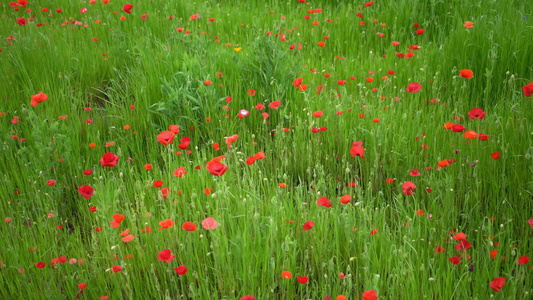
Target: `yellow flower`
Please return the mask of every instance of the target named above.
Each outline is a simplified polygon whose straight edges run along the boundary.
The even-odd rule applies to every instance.
[[[239,48],[234,48],[234,49],[236,52],[240,52],[242,48],[243,47],[237,47]]]

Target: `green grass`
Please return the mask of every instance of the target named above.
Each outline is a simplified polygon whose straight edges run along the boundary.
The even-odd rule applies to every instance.
[[[532,263],[517,265],[520,256],[531,257],[533,229],[527,222],[533,218],[533,99],[525,97],[522,87],[533,81],[533,7],[526,1],[379,1],[364,9],[364,2],[336,1],[208,1],[129,1],[134,7],[130,15],[121,10],[127,2],[95,3],[53,0],[42,3],[32,1],[17,11],[7,3],[0,4],[0,113],[0,216],[7,220],[0,225],[0,299],[98,299],[106,294],[111,299],[235,299],[252,294],[257,299],[322,299],[326,296],[360,299],[364,291],[375,290],[381,299],[529,299],[533,291]],[[464,254],[455,248],[452,231],[465,233],[472,247],[456,266],[448,258]],[[471,140],[442,126],[449,121],[490,137],[487,141]],[[212,176],[205,168],[208,161],[223,154],[229,170],[221,177]],[[165,147],[156,138],[171,125],[181,127],[173,143]],[[121,157],[115,167],[102,167],[98,161],[108,151]],[[363,141],[364,158],[349,154],[353,141]],[[158,261],[158,252],[169,248],[176,259],[169,263]],[[49,98],[34,108],[30,104],[31,97],[42,90]],[[477,106],[487,112],[484,119],[471,120],[467,113]],[[84,199],[77,190],[84,184],[95,188],[91,200]],[[216,230],[205,231],[200,222],[210,216],[218,222]],[[416,184],[415,195],[404,195],[401,185],[408,180]],[[499,276],[507,280],[499,293],[492,289],[489,283]],[[115,213],[126,216],[118,230],[109,225]],[[168,200],[152,183],[161,179],[169,190]],[[267,157],[247,166],[246,159],[263,150]],[[408,54],[410,45],[419,45],[412,58],[399,58],[395,52]],[[412,94],[405,91],[410,82],[418,82],[423,89]],[[125,244],[120,233],[128,228],[136,239]],[[160,230],[159,222],[168,218],[176,222],[172,228]],[[51,260],[62,256],[79,261],[52,265]],[[309,87],[303,92],[292,84],[299,77]],[[188,150],[177,148],[183,136],[191,139]],[[181,228],[187,220],[197,224],[194,233]],[[473,79],[458,77],[461,69],[473,70]],[[320,197],[328,197],[333,207],[317,206]],[[224,139],[235,134],[240,137],[228,149]],[[181,166],[188,172],[180,179],[171,174]],[[173,268],[185,265],[189,271],[180,277]],[[436,166],[444,159],[456,161],[443,169]],[[16,25],[20,17],[34,19],[25,26]],[[308,219],[316,225],[306,232],[301,228]],[[346,206],[339,199],[347,193],[353,198]],[[274,100],[282,101],[279,109],[268,108]],[[308,276],[307,284],[299,284],[296,276]],[[242,108],[251,112],[241,120],[238,115]],[[124,269],[116,274],[109,270],[118,264]],[[411,169],[418,169],[422,176],[410,177]],[[281,272],[291,271],[292,279],[283,279]],[[415,22],[426,32],[416,35]],[[434,251],[438,244],[447,250],[439,254]],[[262,112],[254,108],[259,102],[266,106]],[[471,30],[464,27],[466,21],[475,22]],[[322,127],[328,129],[314,134],[311,129]],[[88,285],[80,296],[79,283]],[[39,262],[47,263],[43,269],[34,267]],[[147,225],[154,231],[142,234]],[[306,12],[321,7],[321,13]],[[320,109],[323,117],[312,117]],[[490,156],[499,151],[499,160]],[[211,145],[220,144],[218,152]]]

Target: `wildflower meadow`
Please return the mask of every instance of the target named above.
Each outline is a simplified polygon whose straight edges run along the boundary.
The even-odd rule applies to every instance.
[[[533,142],[533,2],[508,0],[323,0],[88,0],[0,1],[0,299],[310,299],[314,300],[377,299],[533,299]]]

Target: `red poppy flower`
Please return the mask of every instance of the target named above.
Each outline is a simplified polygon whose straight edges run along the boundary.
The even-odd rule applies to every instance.
[[[498,152],[493,153],[492,152],[491,157],[496,160],[499,159],[500,155],[499,150]]]
[[[126,243],[130,242],[134,239],[134,235],[130,234],[126,235],[126,236],[122,238],[122,241]]]
[[[129,13],[127,14],[131,14],[131,10],[133,7],[133,5],[129,4],[125,4],[122,8],[124,12]]]
[[[35,107],[40,103],[46,101],[48,98],[48,96],[41,91],[37,94],[36,95],[32,95],[31,104],[34,108]]]
[[[110,152],[107,153],[106,152],[100,160],[100,164],[105,167],[113,167],[117,164],[119,160],[119,156],[114,154]]]
[[[188,172],[186,172],[184,167],[181,167],[179,168],[175,170],[174,169],[173,175],[180,178],[187,173]]]
[[[255,154],[254,157],[257,160],[265,159],[266,157],[265,153],[263,152],[259,152]]]
[[[463,125],[459,124],[454,124],[456,125],[451,126],[451,130],[454,132],[461,132],[465,130],[465,127]]]
[[[415,30],[416,34],[421,35],[425,32],[425,29],[418,29],[416,32]]]
[[[176,267],[175,270],[178,275],[184,275],[186,274],[188,270],[187,270],[186,266],[182,265],[183,266]]]
[[[406,90],[406,91],[411,93],[415,93],[421,90],[423,87],[416,82],[411,82]]]
[[[190,137],[184,137],[180,140],[180,144],[177,146],[181,149],[184,150],[188,148],[190,143]]]
[[[504,288],[505,282],[505,278],[494,278],[494,279],[491,283],[490,281],[490,286],[494,291],[498,292],[500,291],[503,286]]]
[[[179,134],[180,133],[180,129],[178,125],[170,125],[169,128],[169,130],[175,134]]]
[[[158,259],[159,261],[163,261],[167,263],[169,263],[176,257],[173,255],[171,255],[171,251],[168,249],[164,249],[158,253]]]
[[[146,231],[145,229],[141,229],[142,233],[149,233],[153,230],[148,226],[146,226]]]
[[[466,20],[464,27],[469,29],[472,28],[473,28],[474,24],[473,22],[467,21]]]
[[[113,273],[117,273],[121,271],[122,269],[122,267],[118,265],[116,265],[112,267],[112,271]]]
[[[277,100],[272,102],[269,105],[269,107],[273,109],[277,109],[281,104],[281,101]]]
[[[282,275],[283,278],[287,279],[291,279],[292,275],[291,272],[287,271],[283,271],[281,275]]]
[[[465,138],[470,139],[475,139],[479,136],[478,135],[475,131],[470,130],[466,130],[468,131],[465,131],[464,136]]]
[[[304,223],[303,227],[303,231],[305,231],[309,230],[314,227],[315,223],[311,221],[306,221],[308,222]]]
[[[251,156],[253,157],[249,157],[246,161],[247,166],[248,165],[253,165],[251,164],[255,163],[256,160],[255,157]]]
[[[323,116],[323,112],[321,111],[317,111],[313,113],[313,116],[317,118],[319,118]]]
[[[350,155],[351,153],[352,157],[359,156],[362,158],[364,158],[364,149],[361,141],[354,141],[350,150]]]
[[[471,244],[467,241],[465,240],[461,240],[456,246],[455,244],[455,249],[459,251],[465,252],[467,250],[472,248]]]
[[[527,97],[531,97],[531,96],[533,93],[533,82],[532,82],[528,84],[523,87],[523,92],[526,98]]]
[[[216,151],[220,150],[220,145],[218,143],[214,143],[212,146]]]
[[[188,221],[184,223],[182,227],[184,229],[187,231],[196,231],[196,225],[192,222]]]
[[[458,265],[460,262],[460,258],[457,256],[453,257],[451,257],[449,258],[450,262],[454,265]]]
[[[308,277],[306,276],[299,276],[298,275],[297,280],[300,284],[306,284],[308,281]]]
[[[164,220],[160,222],[159,221],[159,225],[162,227],[158,230],[170,228],[174,225],[174,221],[171,219],[168,219]]]
[[[206,168],[212,175],[217,176],[221,176],[227,171],[228,167],[220,162],[221,159],[225,158],[226,157],[222,156],[214,158],[206,163]]]
[[[26,19],[24,18],[17,18],[16,23],[19,25],[23,26],[27,25]]]
[[[115,228],[119,228],[120,226],[120,224],[124,219],[125,218],[124,215],[120,214],[114,214],[113,217],[113,221],[110,222],[110,225]]]
[[[172,143],[175,137],[175,133],[171,131],[162,131],[157,137],[157,139],[162,145],[167,146],[167,145]]]
[[[226,136],[225,141],[228,146],[228,148],[230,148],[232,143],[236,141],[239,137],[237,134],[232,135],[234,136],[227,137]]]
[[[362,297],[363,300],[376,300],[378,299],[377,294],[378,293],[374,290],[366,290],[368,291],[364,291]]]
[[[45,267],[45,262],[40,262],[34,266],[37,267],[35,268],[41,269]]]
[[[466,235],[463,233],[461,232],[457,234],[453,237],[455,241],[456,240],[460,240],[458,241],[464,240],[466,239]]]
[[[479,139],[479,140],[483,141],[487,141],[489,139],[489,135],[482,133],[480,133],[478,137]]]
[[[378,229],[379,228],[374,228],[376,229],[373,229],[370,233],[371,236],[375,235],[376,233],[377,235]]]
[[[340,199],[341,203],[345,205],[349,203],[350,201],[351,203],[351,195],[348,194],[343,196]]]
[[[518,260],[518,264],[520,265],[527,264],[529,262],[530,258],[526,256],[521,256]]]
[[[332,206],[332,205],[329,200],[325,197],[321,197],[317,202],[317,205],[320,206],[326,206],[328,208]]]
[[[447,159],[445,159],[441,161],[438,161],[438,167],[445,167],[449,165],[449,163]]]
[[[485,117],[486,113],[487,112],[482,112],[484,111],[480,108],[473,108],[468,114],[471,119],[478,119],[482,120]]]
[[[118,223],[121,223],[125,218],[125,216],[121,214],[115,214],[112,216],[114,221]]]
[[[386,181],[387,184],[392,184],[394,181],[394,179],[392,178],[387,178]]]
[[[469,79],[473,78],[473,71],[466,69],[462,69],[464,70],[459,70],[459,76],[462,77]]]
[[[168,194],[170,189],[167,187],[165,188],[163,188],[160,190],[164,199],[168,200]]]
[[[92,186],[86,185],[84,185],[80,187],[79,186],[78,190],[82,197],[83,197],[88,200],[90,200],[94,192],[94,188]]]
[[[247,295],[247,296],[242,297],[238,300],[255,300],[255,297],[251,295]]]
[[[417,176],[421,176],[421,175],[418,170],[419,169],[411,169],[411,173],[410,171],[409,175],[414,177]]]
[[[438,253],[439,254],[444,252],[445,250],[441,245],[437,245],[434,250],[434,252]]]
[[[306,84],[302,84],[298,86],[299,90],[303,92],[304,91],[308,88],[308,85]]]
[[[292,84],[296,87],[298,87],[302,84],[303,78],[298,78],[294,80]]]
[[[368,7],[373,5],[374,3],[375,2],[372,1],[368,2],[364,4],[364,8]],[[376,20],[375,20],[376,22],[378,21]]]
[[[416,188],[415,184],[409,181],[406,181],[402,186],[402,190],[404,194],[409,196],[414,194],[414,189],[416,189]]]

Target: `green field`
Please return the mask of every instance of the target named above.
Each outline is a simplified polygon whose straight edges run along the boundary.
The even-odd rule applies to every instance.
[[[524,0],[395,0],[355,1],[268,0],[220,1],[146,0],[51,1],[21,0],[0,3],[0,219],[0,299],[329,299],[532,299],[533,291],[533,179],[533,4]]]

